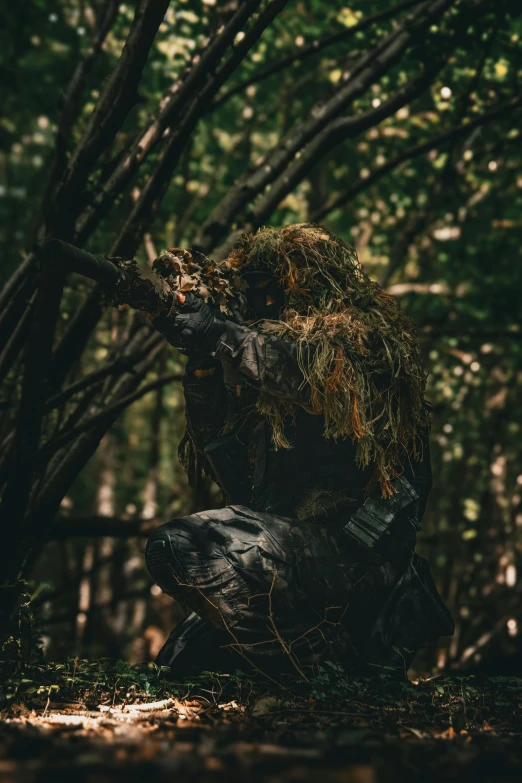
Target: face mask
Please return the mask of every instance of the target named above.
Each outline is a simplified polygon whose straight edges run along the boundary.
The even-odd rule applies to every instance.
[[[280,318],[281,311],[285,304],[284,295],[284,291],[274,278],[263,273],[252,273],[244,275],[247,281],[249,286],[246,293],[247,303],[247,320],[255,321],[260,320],[276,320]]]

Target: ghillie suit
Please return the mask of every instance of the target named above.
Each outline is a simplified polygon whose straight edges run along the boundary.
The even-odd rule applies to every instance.
[[[325,437],[353,439],[357,444],[356,458],[358,466],[375,465],[371,484],[379,483],[383,496],[391,495],[391,480],[399,474],[409,446],[414,459],[422,458],[422,434],[429,425],[429,413],[423,397],[426,381],[413,322],[399,307],[397,301],[364,273],[353,248],[322,227],[309,224],[295,224],[276,230],[267,227],[254,234],[244,235],[224,264],[226,268],[270,270],[284,288],[286,305],[278,322],[270,321],[258,324],[258,331],[297,343],[301,371],[310,390],[310,407],[313,412],[324,416]],[[291,448],[284,430],[284,417],[293,414],[298,403],[264,392],[258,402],[259,410],[271,420],[274,444],[284,448]],[[303,361],[303,346],[315,348],[311,361]]]
[[[244,236],[222,265],[226,277],[236,270],[248,283],[243,323],[235,322],[193,295],[173,319],[156,324],[172,344],[188,352],[184,388],[188,429],[181,453],[194,478],[202,470],[222,488],[228,506],[176,519],[154,532],[147,545],[147,566],[160,587],[193,613],[171,635],[157,661],[180,675],[203,668],[236,668],[238,663],[231,650],[272,676],[286,669],[306,676],[309,667],[329,655],[359,673],[391,667],[403,672],[415,651],[428,640],[452,632],[452,621],[439,597],[425,561],[414,553],[416,536],[431,487],[428,410],[423,398],[425,379],[413,326],[394,301],[363,273],[352,248],[319,226],[301,224]]]

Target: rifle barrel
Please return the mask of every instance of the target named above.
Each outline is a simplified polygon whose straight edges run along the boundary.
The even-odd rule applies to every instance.
[[[119,275],[118,267],[109,260],[91,254],[59,239],[50,239],[43,246],[43,259],[62,264],[66,271],[78,273],[95,281],[108,284],[117,282]]]

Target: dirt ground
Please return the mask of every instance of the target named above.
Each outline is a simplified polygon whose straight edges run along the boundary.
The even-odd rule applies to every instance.
[[[233,679],[214,674],[191,683],[156,683],[140,680],[145,675],[127,672],[96,679],[75,671],[47,673],[37,681],[27,677],[3,712],[0,724],[0,782],[37,783],[43,781],[85,783],[165,781],[236,781],[350,783],[389,783],[425,780],[499,783],[522,780],[522,678],[435,678],[414,683],[389,681],[385,677],[351,682],[338,671],[325,671],[312,683],[288,683],[281,688],[245,677]]]

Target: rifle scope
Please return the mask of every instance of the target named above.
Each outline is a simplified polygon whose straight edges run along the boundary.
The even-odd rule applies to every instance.
[[[109,260],[96,256],[58,239],[49,239],[42,247],[43,260],[61,264],[66,271],[78,273],[97,282],[109,284],[117,282],[120,274],[118,266]]]

